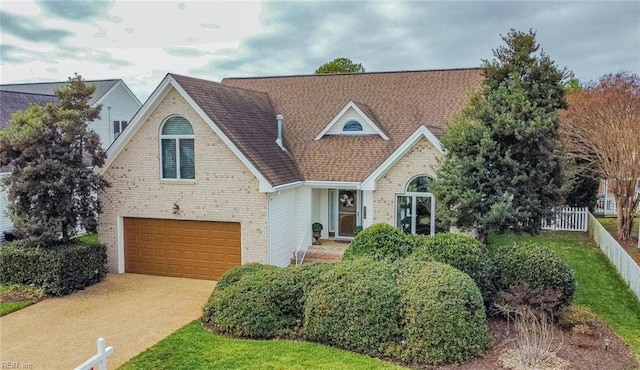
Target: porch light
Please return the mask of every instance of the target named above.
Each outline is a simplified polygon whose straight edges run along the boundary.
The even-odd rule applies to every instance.
[[[173,214],[176,215],[178,214],[180,209],[180,208],[176,201],[173,206]]]
[[[402,348],[406,348],[407,344],[406,340],[401,340],[401,344]]]

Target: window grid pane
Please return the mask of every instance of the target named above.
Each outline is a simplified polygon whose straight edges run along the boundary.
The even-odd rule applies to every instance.
[[[179,139],[180,155],[180,179],[195,179],[195,168],[194,145],[194,139]]]
[[[162,178],[171,179],[177,179],[176,141],[175,139],[162,139]]]

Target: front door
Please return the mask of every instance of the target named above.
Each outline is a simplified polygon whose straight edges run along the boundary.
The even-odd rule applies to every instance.
[[[338,237],[353,238],[355,235],[358,216],[358,206],[359,202],[357,190],[338,190]]]

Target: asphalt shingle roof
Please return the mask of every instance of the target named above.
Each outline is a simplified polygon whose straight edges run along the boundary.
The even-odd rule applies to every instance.
[[[269,96],[265,93],[227,86],[215,82],[171,74],[174,80],[178,83],[200,108],[225,134],[240,150],[247,158],[265,177],[273,186],[299,181],[301,177],[293,160],[288,152],[281,149],[276,142],[277,133],[276,116],[270,103]]]
[[[62,87],[69,82],[67,80],[63,82],[33,83],[17,84],[8,84],[0,85],[0,90],[47,95],[55,95],[55,89]],[[96,89],[89,101],[89,105],[93,105],[100,99],[120,80],[117,79],[113,79],[111,80],[100,80],[84,81],[88,84],[95,84]]]
[[[227,78],[221,84],[267,93],[275,114],[282,114],[284,118],[283,132],[286,144],[304,180],[335,181],[362,181],[370,174],[421,125],[426,126],[437,138],[443,134],[445,125],[464,104],[474,89],[480,89],[483,77],[481,68],[467,69],[316,75],[254,78]],[[350,100],[354,102],[388,135],[389,141],[376,136],[347,136],[333,135],[314,140],[319,133]],[[238,142],[244,138],[239,134]]]

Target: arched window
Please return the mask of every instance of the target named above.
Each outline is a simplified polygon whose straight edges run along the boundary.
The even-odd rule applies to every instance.
[[[404,194],[397,195],[397,226],[407,233],[414,234],[433,235],[435,232],[435,200],[432,194],[428,191],[434,179],[426,175],[420,175],[411,179],[406,186]]]
[[[180,116],[173,116],[166,120],[162,127],[160,137],[161,141],[162,179],[182,179],[191,180],[195,179],[194,131],[190,123],[184,118]]]
[[[355,121],[348,121],[343,127],[343,131],[346,132],[352,132],[363,131],[363,127],[362,126],[359,122]]]

